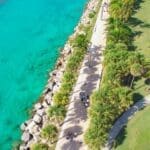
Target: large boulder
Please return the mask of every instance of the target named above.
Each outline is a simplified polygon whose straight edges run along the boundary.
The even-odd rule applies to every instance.
[[[42,120],[41,116],[40,116],[37,114],[35,114],[34,118],[33,116],[33,121],[38,124],[40,124]]]
[[[51,92],[55,83],[52,81],[50,81],[47,86],[47,88],[51,90]]]
[[[53,93],[57,92],[59,88],[59,85],[56,84],[53,89]]]
[[[26,144],[22,144],[21,146],[20,144],[19,150],[27,150],[27,145]]]
[[[44,98],[48,105],[49,104],[50,106],[52,99],[52,93],[48,93],[50,94],[46,94]]]
[[[42,104],[44,108],[50,107],[49,106],[49,105],[45,100]]]
[[[42,108],[42,104],[40,103],[38,103],[34,105],[35,110],[37,110]]]
[[[31,140],[33,136],[28,132],[25,131],[22,135],[21,140],[26,143]]]
[[[39,132],[40,128],[39,125],[35,124],[37,125],[33,126],[33,127],[30,131],[31,135],[32,133],[34,137],[35,135],[35,133]]]
[[[71,53],[71,46],[68,44],[66,44],[64,48],[65,53],[68,55]]]
[[[37,124],[32,120],[32,122],[30,122],[30,125],[29,123],[26,129],[30,132],[32,133],[32,131],[33,127]]]
[[[26,130],[27,124],[26,123],[22,123],[20,127],[22,131]]]
[[[36,110],[38,111],[36,112],[39,116],[43,116],[45,114],[45,110],[43,109],[38,109],[40,110]]]

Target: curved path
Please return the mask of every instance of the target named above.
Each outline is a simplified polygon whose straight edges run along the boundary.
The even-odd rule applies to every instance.
[[[93,33],[91,40],[91,45],[88,50],[89,52],[85,57],[82,64],[78,78],[78,79],[72,93],[70,100],[66,117],[62,126],[58,141],[56,145],[56,150],[87,150],[87,146],[84,144],[83,139],[83,134],[86,129],[87,125],[87,114],[85,106],[84,106],[80,100],[79,95],[80,92],[83,91],[87,93],[89,96],[92,92],[92,91],[99,87],[102,71],[102,61],[103,59],[102,52],[105,48],[106,42],[106,20],[108,17],[108,12],[104,12],[102,7],[105,1],[106,3],[107,1],[108,0],[103,0],[100,10],[98,14],[97,20],[94,28]],[[73,133],[71,134],[76,134],[76,137],[73,138],[73,140],[68,140],[66,137],[69,132]]]
[[[102,149],[104,150],[110,150],[112,146],[112,145],[115,140],[117,136],[120,132],[122,128],[126,125],[131,118],[134,117],[134,116],[138,111],[142,109],[146,106],[150,105],[150,95],[149,95],[144,98],[144,99],[137,102],[132,106],[124,113],[123,114],[115,123],[111,129],[109,133],[108,142],[109,143],[107,143],[105,148]]]

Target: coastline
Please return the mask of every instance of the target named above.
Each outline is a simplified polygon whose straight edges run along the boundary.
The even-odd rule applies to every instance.
[[[49,77],[47,85],[46,85],[41,97],[40,98],[34,106],[33,110],[33,114],[30,118],[30,119],[21,124],[21,130],[23,131],[21,139],[23,144],[21,144],[20,149],[23,150],[29,148],[32,143],[37,142],[40,138],[40,132],[43,126],[48,122],[48,118],[46,114],[47,110],[49,107],[49,106],[53,105],[53,96],[56,91],[58,91],[61,85],[61,80],[63,76],[67,62],[68,59],[71,54],[72,54],[73,50],[72,45],[71,47],[70,40],[71,40],[78,34],[82,33],[82,29],[80,30],[81,25],[87,25],[89,22],[90,21],[89,14],[93,12],[95,8],[96,5],[98,4],[99,0],[90,0],[87,5],[76,27],[75,26],[74,33],[70,36],[69,36],[68,40],[64,46],[64,47],[60,53],[60,55],[57,61],[53,71],[50,74],[49,72]]]

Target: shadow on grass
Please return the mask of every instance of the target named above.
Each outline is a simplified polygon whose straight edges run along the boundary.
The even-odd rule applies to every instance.
[[[124,126],[116,138],[115,142],[113,143],[113,147],[116,148],[118,147],[116,146],[122,145],[125,139],[127,134],[126,127],[127,126]]]
[[[147,85],[150,85],[150,78],[147,78],[145,81],[146,86]]]
[[[138,101],[143,99],[144,97],[144,96],[138,93],[133,93],[133,100],[135,104],[137,101]]]
[[[134,7],[134,13],[136,13],[138,9],[142,8],[141,7],[141,3],[145,2],[145,0],[136,0]]]
[[[150,28],[150,24],[148,23],[146,23],[139,19],[135,17],[131,17],[129,20],[129,25],[131,25],[133,27],[140,26],[142,28]]]

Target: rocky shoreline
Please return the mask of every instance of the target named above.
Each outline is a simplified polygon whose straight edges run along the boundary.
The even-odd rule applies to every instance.
[[[22,135],[21,139],[22,143],[19,149],[22,150],[26,150],[30,149],[31,144],[38,142],[40,140],[42,140],[40,136],[40,133],[42,128],[48,121],[47,111],[50,106],[53,105],[53,96],[56,91],[58,91],[59,88],[61,84],[61,80],[63,76],[67,62],[68,58],[71,54],[73,51],[73,49],[69,41],[71,39],[72,39],[78,34],[82,33],[82,29],[81,31],[80,28],[81,25],[86,26],[90,21],[89,14],[94,12],[95,10],[95,9],[99,2],[99,0],[90,0],[87,5],[85,10],[77,26],[75,27],[74,32],[69,38],[69,40],[68,40],[60,54],[60,56],[57,62],[56,63],[54,71],[53,71],[48,75],[50,76],[47,84],[44,91],[43,92],[41,98],[41,100],[35,104],[33,110],[33,114],[30,119],[21,124]],[[47,141],[43,141],[44,143]]]

